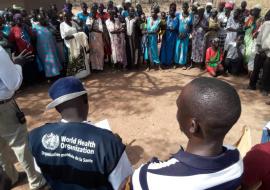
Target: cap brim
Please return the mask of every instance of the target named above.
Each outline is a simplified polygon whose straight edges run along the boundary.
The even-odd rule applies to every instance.
[[[65,95],[58,98],[53,101],[47,105],[46,110],[48,110],[52,109],[61,104],[68,101],[76,98],[85,94],[87,94],[87,91],[80,91],[82,92],[78,92]]]

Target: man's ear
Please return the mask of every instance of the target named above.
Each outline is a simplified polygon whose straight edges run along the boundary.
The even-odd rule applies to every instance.
[[[196,134],[199,130],[200,127],[199,124],[195,118],[192,118],[191,125],[190,129],[189,127],[189,132],[192,134]]]

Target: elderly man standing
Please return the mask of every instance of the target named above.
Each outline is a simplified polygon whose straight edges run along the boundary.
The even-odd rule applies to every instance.
[[[31,55],[30,55],[24,51],[17,57],[14,58],[15,65],[12,61],[9,56],[0,45],[0,58],[1,62],[0,67],[0,164],[3,168],[12,182],[13,186],[20,181],[19,173],[17,172],[12,163],[9,162],[9,158],[7,157],[6,146],[7,144],[13,150],[16,156],[22,167],[25,171],[27,175],[30,187],[30,189],[47,189],[45,179],[39,174],[35,171],[33,159],[28,147],[26,139],[27,135],[27,128],[25,124],[26,122],[24,115],[21,111],[13,98],[15,92],[20,86],[22,82],[22,69],[20,65],[22,65],[24,59],[31,59]]]

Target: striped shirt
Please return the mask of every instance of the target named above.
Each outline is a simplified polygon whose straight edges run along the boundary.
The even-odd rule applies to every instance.
[[[208,189],[215,190],[236,190],[240,185],[243,172],[243,163],[237,150],[231,147],[224,147],[224,152],[220,155],[216,157],[204,157],[192,154],[181,150],[166,162],[152,161],[136,170],[132,176],[130,185],[133,190],[174,190],[178,189],[191,190],[203,190]]]

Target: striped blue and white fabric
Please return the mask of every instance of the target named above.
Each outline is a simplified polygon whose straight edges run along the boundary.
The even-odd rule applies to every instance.
[[[228,147],[226,146],[223,153],[216,157],[203,157],[186,152],[181,150],[166,162],[157,162],[153,161],[147,164],[142,166],[134,172],[131,181],[132,190],[181,190],[179,189],[188,190],[236,190],[240,185],[243,172],[243,163],[238,150],[232,147]]]

